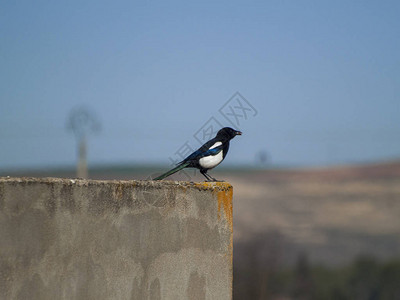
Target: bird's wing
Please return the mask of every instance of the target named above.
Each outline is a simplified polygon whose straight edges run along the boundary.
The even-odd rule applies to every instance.
[[[222,150],[222,143],[217,141],[216,138],[214,138],[203,145],[197,150],[180,162],[179,161],[178,165],[183,163],[186,162],[201,158],[206,156],[219,154],[218,153]],[[215,144],[218,143],[217,145]]]
[[[211,149],[209,149],[205,151],[201,149],[198,150],[193,153],[186,158],[183,162],[185,162],[193,160],[202,158],[208,156],[213,156],[218,154],[223,149],[223,145],[222,144],[218,146]]]
[[[208,150],[202,153],[197,157],[200,158],[208,156],[213,156],[217,155],[221,150],[222,152],[223,146],[222,144],[218,146]]]

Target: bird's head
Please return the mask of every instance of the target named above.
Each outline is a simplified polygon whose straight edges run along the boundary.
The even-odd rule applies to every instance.
[[[229,140],[233,138],[237,135],[242,135],[242,132],[240,131],[235,130],[229,127],[225,127],[221,129],[220,129],[217,134],[217,137],[227,139]]]

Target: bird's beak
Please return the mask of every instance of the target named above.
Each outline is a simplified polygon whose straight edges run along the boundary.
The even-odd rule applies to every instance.
[[[240,131],[236,131],[236,135],[242,135],[242,132]]]

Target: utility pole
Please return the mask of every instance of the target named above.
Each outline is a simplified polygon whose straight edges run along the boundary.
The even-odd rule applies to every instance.
[[[87,136],[92,133],[96,133],[100,131],[101,127],[100,123],[93,112],[88,109],[84,107],[79,107],[71,110],[67,122],[67,129],[73,132],[77,141],[78,151],[77,178],[88,178],[87,157]]]

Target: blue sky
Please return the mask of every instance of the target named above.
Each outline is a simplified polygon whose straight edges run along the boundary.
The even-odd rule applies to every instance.
[[[268,153],[270,163],[274,165],[303,166],[330,165],[400,158],[400,5],[399,1],[229,1],[188,3],[183,1],[3,1],[0,14],[0,168],[43,167],[74,164],[76,160],[76,145],[74,137],[66,128],[68,114],[75,107],[84,105],[94,111],[102,124],[102,132],[89,137],[89,163],[170,163],[169,159],[186,141],[194,148],[200,146],[193,136],[212,116],[224,126],[230,125],[217,111],[238,91],[257,110],[257,114],[241,120],[240,128],[245,134],[233,140],[225,165],[240,164],[254,165],[256,155],[261,151]]]

